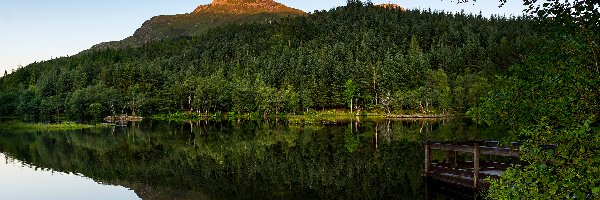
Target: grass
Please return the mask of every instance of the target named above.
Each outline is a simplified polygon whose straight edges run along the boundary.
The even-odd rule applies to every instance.
[[[443,117],[447,117],[446,115],[426,114],[409,114],[393,113],[388,115],[384,110],[378,110],[360,111],[357,117],[356,112],[352,113],[348,110],[340,109],[329,109],[320,111],[310,110],[307,112],[298,114],[290,113],[271,114],[266,117],[271,118],[277,118],[286,120],[291,124],[303,125],[308,124],[325,124],[343,122],[347,122],[366,119],[367,120],[381,120],[389,118],[408,118],[412,117],[421,118],[425,118],[434,116]],[[262,113],[229,113],[215,113],[209,114],[189,112],[176,112],[178,113],[160,114],[152,116],[151,119],[165,121],[174,121],[178,122],[189,121],[216,120],[235,120],[239,119],[248,120],[261,120],[266,118]]]
[[[0,130],[76,130],[94,128],[100,127],[104,127],[107,125],[101,125],[81,124],[72,122],[54,123],[34,123],[14,122],[7,122],[3,123],[0,123]]]

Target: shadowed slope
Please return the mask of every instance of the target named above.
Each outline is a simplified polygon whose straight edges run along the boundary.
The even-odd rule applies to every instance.
[[[268,22],[281,17],[299,15],[305,14],[300,10],[291,8],[271,0],[214,0],[211,4],[198,6],[192,13],[186,14],[156,16],[145,22],[132,36],[120,41],[106,42],[94,46],[90,49],[121,48],[129,46],[139,46],[148,42],[187,36],[198,36],[210,29],[215,27],[233,23],[258,22]]]

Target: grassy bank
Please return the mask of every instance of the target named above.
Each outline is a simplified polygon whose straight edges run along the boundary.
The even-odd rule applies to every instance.
[[[100,124],[96,125],[88,124],[81,124],[72,122],[54,123],[34,123],[14,122],[5,122],[0,124],[0,130],[73,130],[86,129],[91,128],[106,127],[106,125],[102,125]]]
[[[232,112],[228,113],[212,113],[208,114],[204,113],[186,112],[180,112],[168,114],[161,114],[155,115],[149,118],[156,120],[171,121],[188,121],[211,120],[260,120],[272,118],[276,118],[286,120],[291,124],[312,124],[329,123],[344,122],[367,119],[370,120],[397,119],[408,118],[406,119],[447,118],[454,116],[449,114],[437,114],[433,113],[427,114],[412,112],[408,113],[393,113],[389,114],[385,112],[377,110],[367,111],[362,111],[358,113],[347,110],[339,109],[330,109],[326,110],[316,111],[312,110],[302,113],[288,113],[270,114],[266,115],[263,113],[245,113],[241,114]]]

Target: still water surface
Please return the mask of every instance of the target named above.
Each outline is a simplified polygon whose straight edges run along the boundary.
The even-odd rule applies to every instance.
[[[284,121],[271,120],[267,121],[235,121],[179,123],[157,122],[150,121],[128,126],[76,131],[5,131],[0,133],[0,199],[417,199],[458,199],[463,198],[443,191],[427,189],[421,177],[423,166],[423,143],[426,139],[439,140],[498,139],[498,131],[482,128],[465,120],[419,121],[366,121],[304,126],[286,125]]]
[[[57,172],[50,169],[43,169],[29,165],[0,153],[0,195],[1,199],[96,199],[100,200],[107,199],[139,199],[133,191],[121,186],[104,185],[84,176],[68,173]]]

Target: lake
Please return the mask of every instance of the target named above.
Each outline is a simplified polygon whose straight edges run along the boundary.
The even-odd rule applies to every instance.
[[[465,197],[440,189],[429,189],[422,179],[423,163],[423,141],[428,139],[440,141],[449,140],[498,139],[500,131],[480,127],[467,120],[434,120],[416,121],[366,120],[301,126],[289,125],[284,121],[274,119],[261,121],[206,121],[182,123],[147,121],[126,126],[73,131],[0,131],[0,199],[417,199],[460,199]]]

